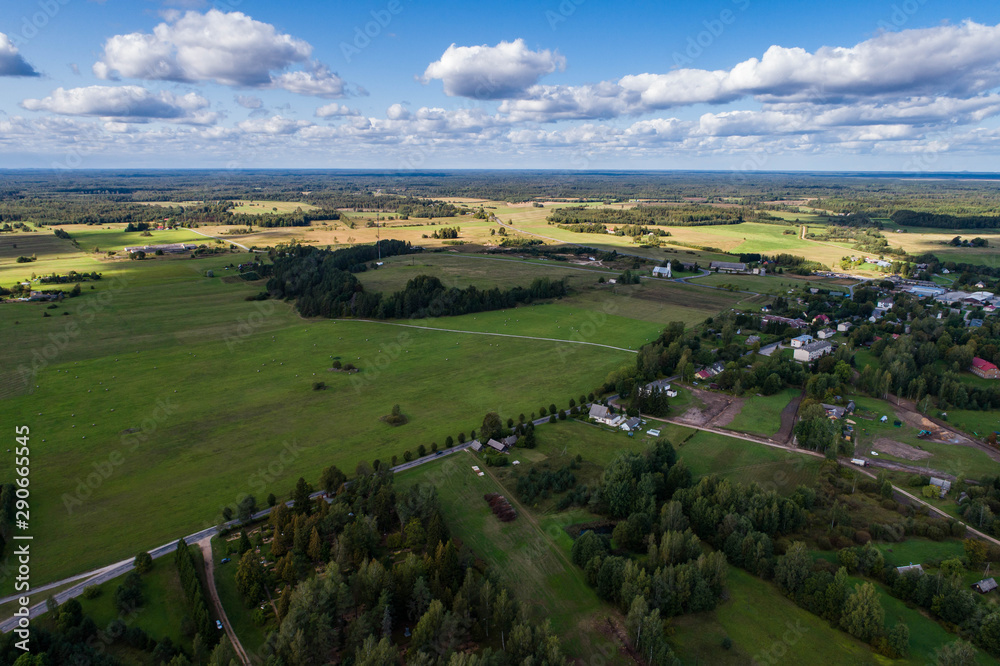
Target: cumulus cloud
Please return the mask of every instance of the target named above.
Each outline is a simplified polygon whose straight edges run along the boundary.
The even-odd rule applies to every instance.
[[[162,120],[196,124],[209,124],[218,120],[218,114],[205,111],[209,104],[208,100],[194,92],[179,96],[169,92],[154,93],[140,86],[90,86],[70,89],[58,88],[44,99],[24,99],[21,104],[24,109],[35,111],[46,111],[62,115],[81,116],[94,116],[114,119],[120,122],[147,122],[151,120]]]
[[[343,117],[355,117],[360,115],[359,111],[334,102],[320,107],[315,111],[315,115],[320,118]]]
[[[166,21],[157,25],[150,34],[138,32],[113,36],[106,40],[101,58],[93,65],[94,74],[102,79],[132,78],[186,82],[213,82],[234,87],[283,89],[298,94],[337,98],[345,94],[344,81],[321,63],[310,61],[312,46],[306,41],[281,33],[272,25],[255,20],[240,12],[222,12],[212,8],[207,12],[169,13]],[[303,70],[287,71],[291,66],[305,65]]]
[[[984,93],[1000,86],[1000,25],[992,26],[966,21],[961,24],[884,33],[851,47],[823,47],[812,53],[801,48],[770,46],[759,59],[754,57],[723,70],[680,69],[665,73],[628,74],[615,81],[583,86],[532,86],[505,100],[499,110],[521,120],[546,121],[569,119],[597,119],[625,115],[634,115],[696,104],[727,104],[750,96],[763,103],[801,102],[842,105],[871,100],[893,101],[915,96],[966,98]]]
[[[0,76],[18,76],[35,77],[40,75],[21,55],[16,47],[5,33],[0,32]]]
[[[447,95],[481,99],[502,99],[520,96],[543,75],[565,69],[566,59],[556,52],[548,50],[534,51],[527,48],[522,38],[511,42],[502,41],[496,46],[483,45],[459,47],[452,43],[439,60],[430,64],[426,69],[421,80],[425,83],[435,79],[442,79],[444,91]]]
[[[265,118],[253,118],[238,123],[237,127],[245,132],[252,134],[281,135],[286,135],[293,134],[303,128],[308,127],[313,124],[303,120],[295,120],[284,117],[280,115],[277,115]]]
[[[238,95],[234,97],[235,102],[246,109],[260,109],[263,105],[263,100],[256,96]]]

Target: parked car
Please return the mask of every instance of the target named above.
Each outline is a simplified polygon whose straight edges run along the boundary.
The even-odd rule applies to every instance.
[[[223,628],[223,624],[222,626],[221,620],[216,620],[216,625],[218,630],[222,630]]]
[[[229,557],[225,557],[227,558],[223,558],[220,562],[221,564],[225,564],[231,561]]]

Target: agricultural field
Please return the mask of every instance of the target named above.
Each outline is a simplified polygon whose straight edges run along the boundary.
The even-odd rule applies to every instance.
[[[282,214],[293,213],[299,210],[306,212],[318,209],[317,207],[303,202],[256,200],[239,199],[233,201],[234,206],[228,210],[233,213],[239,213],[251,215],[274,214]]]
[[[8,304],[13,316],[0,317],[0,335],[40,341],[36,347],[5,346],[1,354],[3,400],[0,411],[6,422],[30,422],[37,447],[32,479],[39,497],[31,509],[39,517],[32,577],[40,583],[102,565],[218,522],[218,510],[244,493],[285,495],[300,474],[312,479],[329,463],[351,471],[360,460],[385,459],[476,427],[484,412],[498,409],[505,418],[593,390],[611,370],[631,359],[631,353],[601,347],[514,338],[472,336],[353,321],[304,321],[285,303],[244,301],[261,285],[222,282],[223,267],[248,255],[230,254],[196,259],[174,258],[121,263],[121,281],[102,280],[80,297],[63,302],[46,318],[41,304]],[[655,325],[635,333],[634,321],[610,319],[597,338],[634,346],[657,332]],[[70,560],[59,556],[57,534],[75,533],[80,556]],[[521,307],[526,333],[546,335],[544,317]],[[567,335],[588,320],[584,310],[561,309]],[[410,422],[396,429],[379,420],[398,403]],[[503,330],[502,315],[490,313],[490,319],[465,317],[489,330]],[[362,368],[357,375],[327,371],[335,358]],[[562,335],[562,329],[549,327],[548,336]],[[147,490],[170,487],[168,496]],[[325,382],[326,390],[313,390],[313,382]]]
[[[737,275],[722,273],[715,273],[691,280],[689,284],[699,284],[708,285],[725,289],[734,288],[740,290],[751,291],[776,295],[785,295],[790,290],[807,289],[811,287],[846,291],[845,287],[837,281],[823,278],[805,278],[792,275],[787,273],[778,275],[772,274],[763,276],[753,275]]]
[[[791,494],[800,485],[808,485],[814,482],[818,476],[822,459],[804,454],[708,432],[699,431],[677,445],[678,457],[684,460],[696,478],[710,473],[744,483],[755,482],[784,494]]]

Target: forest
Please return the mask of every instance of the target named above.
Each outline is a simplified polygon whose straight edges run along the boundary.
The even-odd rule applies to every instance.
[[[497,288],[482,290],[472,286],[463,289],[445,286],[438,277],[418,276],[408,281],[404,289],[390,294],[367,292],[352,273],[366,271],[365,261],[373,261],[379,247],[384,257],[413,251],[407,242],[385,240],[374,246],[360,246],[331,251],[303,246],[272,252],[273,263],[267,271],[271,276],[267,284],[267,292],[274,298],[295,299],[298,310],[305,316],[374,318],[379,319],[458,315],[507,308],[541,299],[559,298],[567,294],[565,281],[538,277],[526,288],[517,286],[504,290]]]

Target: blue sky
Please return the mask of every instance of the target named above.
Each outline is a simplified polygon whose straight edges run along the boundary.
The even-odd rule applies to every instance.
[[[105,0],[14,0],[0,23],[0,167],[98,168],[102,167],[575,168],[890,170],[894,171],[999,170],[1000,7],[994,2],[915,0],[821,3],[732,0],[685,3],[566,0],[546,2],[420,2],[412,1],[267,3],[257,0]]]

